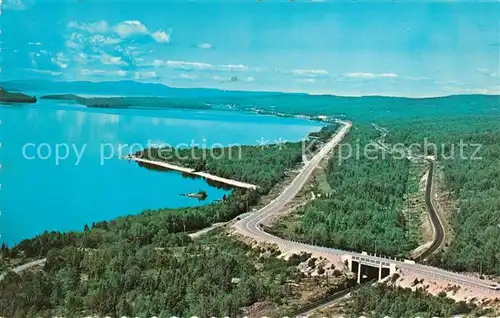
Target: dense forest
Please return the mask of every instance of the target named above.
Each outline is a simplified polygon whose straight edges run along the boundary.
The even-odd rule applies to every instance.
[[[91,226],[85,226],[84,232],[70,232],[66,233],[54,232],[47,232],[30,239],[23,240],[11,249],[3,248],[3,253],[11,258],[22,256],[33,258],[46,256],[50,250],[67,247],[98,248],[121,241],[136,247],[151,244],[162,246],[171,234],[196,231],[209,226],[213,223],[227,221],[248,210],[248,206],[256,203],[258,198],[257,193],[253,191],[234,190],[232,195],[223,202],[209,204],[204,206],[173,209],[164,208],[156,210],[147,210],[139,214],[118,218],[112,221],[95,223]]]
[[[387,284],[379,284],[375,286],[366,285],[353,292],[348,304],[345,308],[346,314],[350,317],[356,318],[362,316],[378,318],[379,317],[420,317],[424,318],[439,317],[451,317],[455,315],[473,315],[478,316],[483,315],[487,312],[476,308],[476,306],[463,302],[457,303],[443,294],[436,296],[431,295],[423,289],[418,289],[414,292],[408,288],[395,287]]]
[[[287,142],[280,144],[273,144],[258,146],[236,146],[210,149],[202,148],[181,149],[175,148],[151,148],[135,153],[139,157],[154,160],[164,161],[169,163],[192,168],[198,171],[204,171],[222,177],[250,183],[257,185],[259,194],[266,194],[274,185],[285,177],[287,171],[294,168],[302,162],[302,142]],[[337,124],[330,124],[319,131],[310,134],[308,139],[317,139],[317,141],[307,141],[313,145],[306,149],[313,151],[332,136],[339,127]]]
[[[335,153],[327,169],[326,179],[333,192],[329,197],[324,197],[311,201],[298,210],[299,218],[298,222],[293,222],[294,215],[290,217],[290,221],[279,222],[270,230],[278,234],[315,244],[355,251],[375,252],[386,255],[403,255],[417,246],[417,242],[412,240],[408,233],[408,224],[402,212],[404,196],[406,192],[409,169],[409,161],[405,159],[396,159],[372,147],[368,147],[372,150],[365,154],[363,149],[377,135],[370,125],[354,128],[345,141],[352,145],[353,153],[349,158],[344,157],[347,153],[340,154],[348,148],[343,147]],[[360,153],[355,150],[359,145]]]
[[[10,92],[4,89],[0,88],[0,102],[5,103],[36,103],[37,99],[33,96],[29,96],[22,93],[16,92]]]
[[[365,122],[369,123],[378,120],[407,120],[417,118],[425,118],[432,119],[436,117],[485,114],[498,112],[499,101],[498,96],[478,95],[458,95],[442,97],[422,98],[389,97],[377,96],[349,97],[326,95],[288,94],[269,94],[258,96],[246,96],[226,98],[215,97],[202,99],[212,105],[227,104],[238,109],[251,110],[260,110],[285,114],[303,114],[313,116],[323,115],[336,116],[344,116],[358,123]]]
[[[280,305],[293,296],[292,288],[287,281],[300,281],[302,275],[293,265],[274,257],[260,257],[261,251],[253,250],[245,244],[223,234],[210,236],[200,241],[193,242],[185,233],[179,234],[158,233],[149,244],[140,244],[140,230],[135,223],[132,227],[138,241],[115,238],[111,244],[102,246],[98,249],[69,246],[51,250],[47,256],[47,262],[42,270],[21,274],[9,273],[0,283],[0,315],[4,317],[24,318],[29,317],[53,317],[57,316],[78,317],[89,315],[120,317],[170,317],[213,316],[220,317],[241,315],[241,308],[259,301],[267,301]],[[98,228],[86,230],[80,237],[81,241],[94,232],[111,231]]]
[[[389,143],[403,142],[407,145],[414,143],[421,145],[428,144],[427,150],[422,146],[421,153],[432,154],[437,156],[439,166],[443,167],[446,187],[458,205],[458,209],[451,218],[451,222],[454,232],[454,239],[444,255],[438,255],[433,261],[435,265],[444,267],[457,271],[472,271],[500,275],[500,167],[499,163],[500,153],[500,115],[490,115],[488,116],[462,117],[454,117],[438,120],[416,120],[408,123],[400,124],[387,122],[386,126],[390,127],[390,132],[386,138]]]
[[[396,121],[389,119],[377,122],[390,130],[384,141],[391,147],[399,143],[412,150],[413,155],[435,155],[444,173],[444,186],[451,194],[451,199],[458,203],[458,209],[450,219],[455,238],[444,254],[438,254],[431,261],[434,265],[457,271],[470,271],[500,275],[500,167],[497,162],[500,157],[500,115],[469,116],[465,117],[448,115],[439,118]],[[351,250],[374,252],[402,256],[417,245],[414,236],[408,236],[407,221],[402,213],[402,200],[407,191],[408,160],[393,159],[390,155],[373,160],[363,156],[342,160],[337,152],[332,159],[325,178],[333,191],[331,197],[316,199],[298,210],[299,217],[289,217],[287,221],[275,225],[271,230],[280,235],[312,243]],[[351,144],[360,144],[362,148],[370,140],[376,139],[376,133],[366,125],[358,124],[348,138]]]

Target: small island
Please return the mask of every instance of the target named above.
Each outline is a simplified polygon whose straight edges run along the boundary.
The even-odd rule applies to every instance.
[[[199,200],[204,200],[206,199],[208,195],[207,195],[206,191],[205,191],[202,190],[195,193],[180,194],[182,195],[180,196],[184,196],[192,198],[197,198]]]
[[[36,97],[27,95],[22,93],[15,93],[9,92],[5,90],[2,88],[0,88],[0,102],[3,103],[36,103],[37,101]]]

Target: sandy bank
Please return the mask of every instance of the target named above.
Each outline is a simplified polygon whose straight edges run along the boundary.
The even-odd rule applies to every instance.
[[[137,162],[141,162],[162,167],[173,170],[197,176],[219,182],[225,184],[241,188],[251,189],[255,189],[258,187],[255,185],[235,180],[220,177],[204,172],[195,171],[194,169],[175,165],[164,162],[145,159],[140,158],[132,156],[124,158],[127,159],[132,160]]]

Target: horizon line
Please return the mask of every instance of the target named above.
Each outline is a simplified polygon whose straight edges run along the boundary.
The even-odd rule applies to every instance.
[[[443,98],[457,96],[496,96],[500,98],[500,92],[492,93],[457,93],[438,95],[428,95],[416,96],[371,94],[365,95],[357,95],[353,94],[345,95],[340,95],[333,93],[319,93],[299,91],[289,91],[265,90],[252,90],[232,89],[228,89],[213,87],[202,87],[198,86],[194,87],[183,87],[166,85],[160,82],[144,82],[131,79],[97,81],[87,80],[67,80],[65,81],[34,78],[27,79],[1,80],[0,88],[6,82],[41,81],[47,82],[66,83],[111,83],[130,82],[140,84],[147,84],[160,85],[167,88],[178,89],[201,89],[234,92],[264,93],[287,94],[300,94],[314,96],[323,96],[342,97],[353,98],[372,97],[395,98],[416,99],[420,99]],[[114,95],[117,97],[127,97],[127,95]],[[175,97],[178,98],[190,98],[188,97]]]

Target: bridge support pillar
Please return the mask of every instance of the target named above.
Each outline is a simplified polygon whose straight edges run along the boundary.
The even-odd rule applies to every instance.
[[[397,269],[395,264],[391,263],[390,266],[390,275],[394,275],[392,274],[396,273]]]
[[[361,284],[361,269],[362,265],[360,261],[359,263],[357,275],[357,284]]]
[[[382,270],[383,266],[382,268],[382,263],[379,263],[379,268],[378,277],[378,281],[381,281],[382,279]]]

